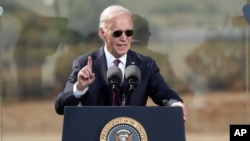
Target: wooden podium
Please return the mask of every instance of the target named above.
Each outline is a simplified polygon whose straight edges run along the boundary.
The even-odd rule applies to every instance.
[[[103,107],[93,106],[88,107],[66,107],[64,113],[62,141],[185,141],[185,128],[184,124],[182,111],[181,107],[145,107],[141,106],[131,107],[124,107],[102,106]]]

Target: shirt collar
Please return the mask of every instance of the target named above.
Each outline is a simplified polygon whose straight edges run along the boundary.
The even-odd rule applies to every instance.
[[[107,64],[108,66],[112,65],[115,59],[119,59],[121,62],[121,63],[125,65],[126,64],[127,54],[125,54],[119,58],[115,58],[107,49],[105,45],[104,50],[104,51],[106,55]]]

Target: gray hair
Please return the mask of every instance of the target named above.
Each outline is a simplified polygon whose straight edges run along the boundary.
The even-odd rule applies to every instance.
[[[112,5],[104,9],[100,16],[99,27],[100,28],[105,28],[107,21],[111,19],[114,15],[114,14],[125,13],[129,13],[127,14],[132,15],[130,11],[126,8],[120,5]]]

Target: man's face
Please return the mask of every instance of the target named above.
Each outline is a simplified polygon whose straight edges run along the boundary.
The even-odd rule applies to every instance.
[[[104,40],[106,46],[108,50],[114,57],[118,58],[127,53],[130,48],[133,33],[132,28],[133,30],[133,24],[130,15],[129,15],[126,13],[119,13],[112,17],[110,21],[107,23],[106,30],[103,30],[102,36]]]

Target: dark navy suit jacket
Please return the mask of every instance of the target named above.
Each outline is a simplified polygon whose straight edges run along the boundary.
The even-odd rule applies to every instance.
[[[85,55],[80,56],[73,61],[72,71],[70,75],[64,91],[59,94],[56,99],[55,104],[56,112],[59,114],[63,114],[65,106],[77,106],[79,103],[83,106],[111,106],[111,90],[107,78],[107,70],[106,59],[103,46],[101,48],[95,51]],[[176,92],[171,89],[165,81],[161,75],[158,67],[153,59],[133,51],[129,50],[127,56],[126,67],[130,65],[134,64],[138,66],[141,72],[141,80],[135,89],[132,94],[129,95],[129,100],[127,103],[128,106],[145,106],[147,102],[148,96],[151,97],[155,104],[161,106],[170,105],[174,102],[179,101],[183,102]],[[88,90],[85,95],[81,96],[80,98],[76,98],[73,94],[73,86],[77,80],[77,75],[80,70],[87,64],[88,56],[91,56],[93,61],[92,70],[95,74],[95,78],[94,82],[90,85]],[[126,80],[124,80],[123,87],[126,88],[127,84]]]

